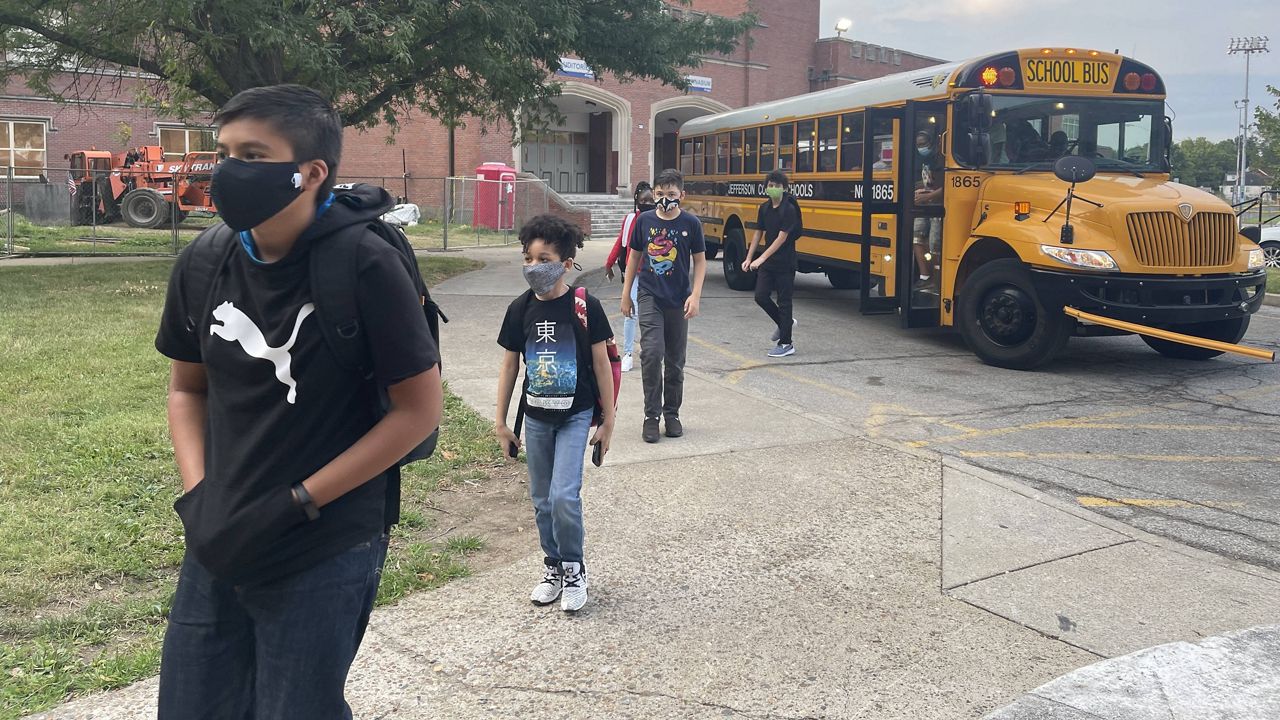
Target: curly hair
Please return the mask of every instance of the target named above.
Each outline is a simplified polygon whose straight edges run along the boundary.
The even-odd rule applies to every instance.
[[[533,218],[524,224],[519,233],[519,241],[526,252],[531,242],[538,239],[554,247],[561,260],[575,259],[577,250],[585,245],[582,231],[577,225],[563,218],[547,213]]]

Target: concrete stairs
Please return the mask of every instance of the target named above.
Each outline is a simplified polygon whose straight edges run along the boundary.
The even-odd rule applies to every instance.
[[[591,228],[588,236],[596,240],[612,240],[617,237],[626,214],[632,211],[634,205],[630,199],[620,198],[614,195],[592,194],[562,194],[561,197],[576,208],[585,209],[591,213]]]

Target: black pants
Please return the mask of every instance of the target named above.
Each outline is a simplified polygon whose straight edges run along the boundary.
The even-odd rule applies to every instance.
[[[785,345],[792,344],[792,329],[793,323],[792,302],[795,274],[795,269],[773,270],[761,267],[758,271],[755,292],[755,301],[768,315],[778,328],[780,338],[779,343]],[[776,291],[778,298],[776,305],[771,297]]]

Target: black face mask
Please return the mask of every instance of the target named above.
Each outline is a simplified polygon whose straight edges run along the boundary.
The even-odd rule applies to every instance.
[[[656,204],[652,203],[639,203],[637,206],[637,212],[645,212],[650,211],[656,209]]]
[[[212,175],[211,196],[220,216],[227,226],[236,231],[250,230],[274,216],[295,200],[302,191],[302,177],[296,162],[247,162],[233,158],[225,158],[215,168]]]

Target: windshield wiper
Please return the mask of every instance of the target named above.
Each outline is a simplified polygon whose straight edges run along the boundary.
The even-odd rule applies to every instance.
[[[1136,170],[1129,167],[1130,163],[1127,161],[1114,158],[1103,158],[1108,162],[1117,164],[1110,167],[1102,166],[1098,169],[1104,170],[1111,169],[1130,173],[1139,178],[1145,178],[1145,175]]]
[[[1051,163],[1055,161],[1043,160],[1034,162],[1021,169],[1018,170],[1013,174],[1020,175],[1032,170],[1040,166],[1051,164]]]

